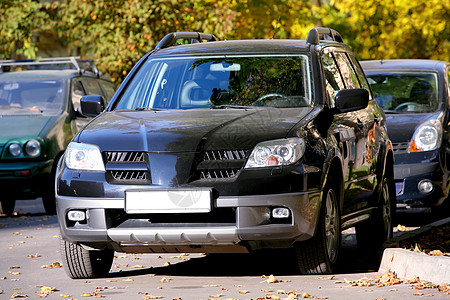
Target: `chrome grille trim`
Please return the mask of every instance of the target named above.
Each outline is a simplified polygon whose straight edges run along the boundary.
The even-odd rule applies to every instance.
[[[122,182],[140,182],[147,181],[147,172],[145,171],[110,171],[110,173],[114,179],[114,180]]]
[[[144,152],[128,152],[120,151],[122,152],[116,151],[107,151],[109,152],[105,152],[105,154],[107,162],[145,162],[145,157]]]
[[[218,160],[241,160],[245,159],[246,155],[246,150],[209,150],[204,152],[204,159],[205,161]]]
[[[409,142],[402,142],[400,143],[393,143],[393,147],[394,153],[400,154],[401,153],[408,153],[409,147]]]
[[[228,178],[235,177],[239,171],[239,169],[224,169],[222,170],[210,170],[200,171],[200,179],[223,179]]]

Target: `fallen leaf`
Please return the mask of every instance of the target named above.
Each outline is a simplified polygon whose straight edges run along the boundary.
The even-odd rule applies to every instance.
[[[168,282],[172,279],[170,278],[163,277],[163,278],[159,281],[163,283]]]
[[[304,298],[313,298],[313,296],[312,296],[306,292],[304,292],[301,297]]]
[[[29,258],[34,258],[41,257],[41,255],[40,255],[36,253],[37,254],[31,255],[26,256]]]
[[[23,293],[21,292],[16,292],[12,294],[10,298],[14,299],[17,298],[28,298],[28,295],[21,294]]]
[[[52,262],[52,267],[55,268],[60,268],[63,266],[58,262],[54,262],[53,264]]]
[[[83,293],[82,292],[81,297],[90,297],[93,295],[90,293]]]
[[[9,267],[9,269],[16,269],[21,267],[19,266],[13,266]]]
[[[266,279],[267,283],[278,283],[279,281],[272,273],[267,280]]]
[[[238,290],[238,293],[242,294],[246,294],[250,292],[247,290]]]
[[[399,224],[397,226],[397,230],[400,231],[402,231],[403,232],[408,230],[406,226]]]

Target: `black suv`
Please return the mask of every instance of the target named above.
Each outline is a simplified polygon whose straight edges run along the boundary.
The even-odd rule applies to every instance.
[[[47,214],[56,214],[54,180],[57,163],[70,141],[76,133],[89,119],[84,116],[80,109],[80,100],[82,96],[91,94],[100,95],[107,101],[114,95],[115,86],[111,80],[99,74],[92,62],[74,57],[31,60],[0,60],[0,188],[2,192],[0,196],[0,213],[8,215],[13,213],[16,199],[33,199],[41,196]]]
[[[358,242],[374,246],[392,235],[392,218],[395,195],[392,146],[386,132],[384,113],[374,99],[358,61],[337,32],[328,28],[315,28],[310,31],[307,40],[253,40],[217,41],[213,35],[201,33],[171,33],[161,40],[155,49],[143,57],[130,72],[104,111],[78,133],[59,162],[56,181],[58,215],[62,236],[62,254],[66,271],[71,278],[104,276],[109,272],[114,252],[247,252],[265,248],[294,248],[300,272],[310,274],[334,272],[339,255],[342,229],[356,226]],[[82,112],[95,115],[103,110],[102,98],[89,96],[81,100]]]

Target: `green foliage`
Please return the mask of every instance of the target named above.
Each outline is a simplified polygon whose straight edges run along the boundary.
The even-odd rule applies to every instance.
[[[152,1],[130,0],[99,0],[95,1],[77,0],[68,0],[47,5],[47,10],[56,12],[53,21],[53,27],[67,43],[78,49],[84,55],[97,60],[97,66],[99,70],[110,75],[112,79],[119,82],[142,56],[153,49],[157,42],[169,32],[180,31],[196,31],[215,32],[220,38],[232,29],[234,12],[227,7],[225,1],[216,1],[206,0],[196,1],[156,0]]]
[[[29,58],[35,58],[38,50],[34,38],[35,34],[41,30],[40,28],[46,21],[47,15],[41,11],[41,5],[39,1],[27,0],[16,1],[12,0],[0,0],[0,14],[1,18],[0,27],[0,58],[4,59],[11,58],[17,55],[22,55]]]
[[[360,59],[423,58],[450,60],[450,2],[439,0],[373,0],[369,1],[349,0],[332,0],[328,1],[310,0],[165,0],[71,0],[49,1],[27,0],[0,0],[0,59],[19,57],[35,58],[39,50],[37,41],[40,33],[57,35],[71,52],[95,60],[99,70],[120,83],[138,59],[151,50],[166,33],[177,31],[199,31],[212,33],[221,39],[271,38],[277,28],[275,38],[298,38],[305,39],[308,32],[313,26],[327,26],[338,30]]]

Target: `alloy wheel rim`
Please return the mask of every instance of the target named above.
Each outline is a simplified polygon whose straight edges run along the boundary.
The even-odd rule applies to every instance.
[[[325,212],[325,235],[327,251],[328,256],[331,262],[335,262],[337,255],[339,239],[339,231],[338,224],[339,226],[337,211],[336,201],[336,197],[334,192],[331,188],[327,194]]]

